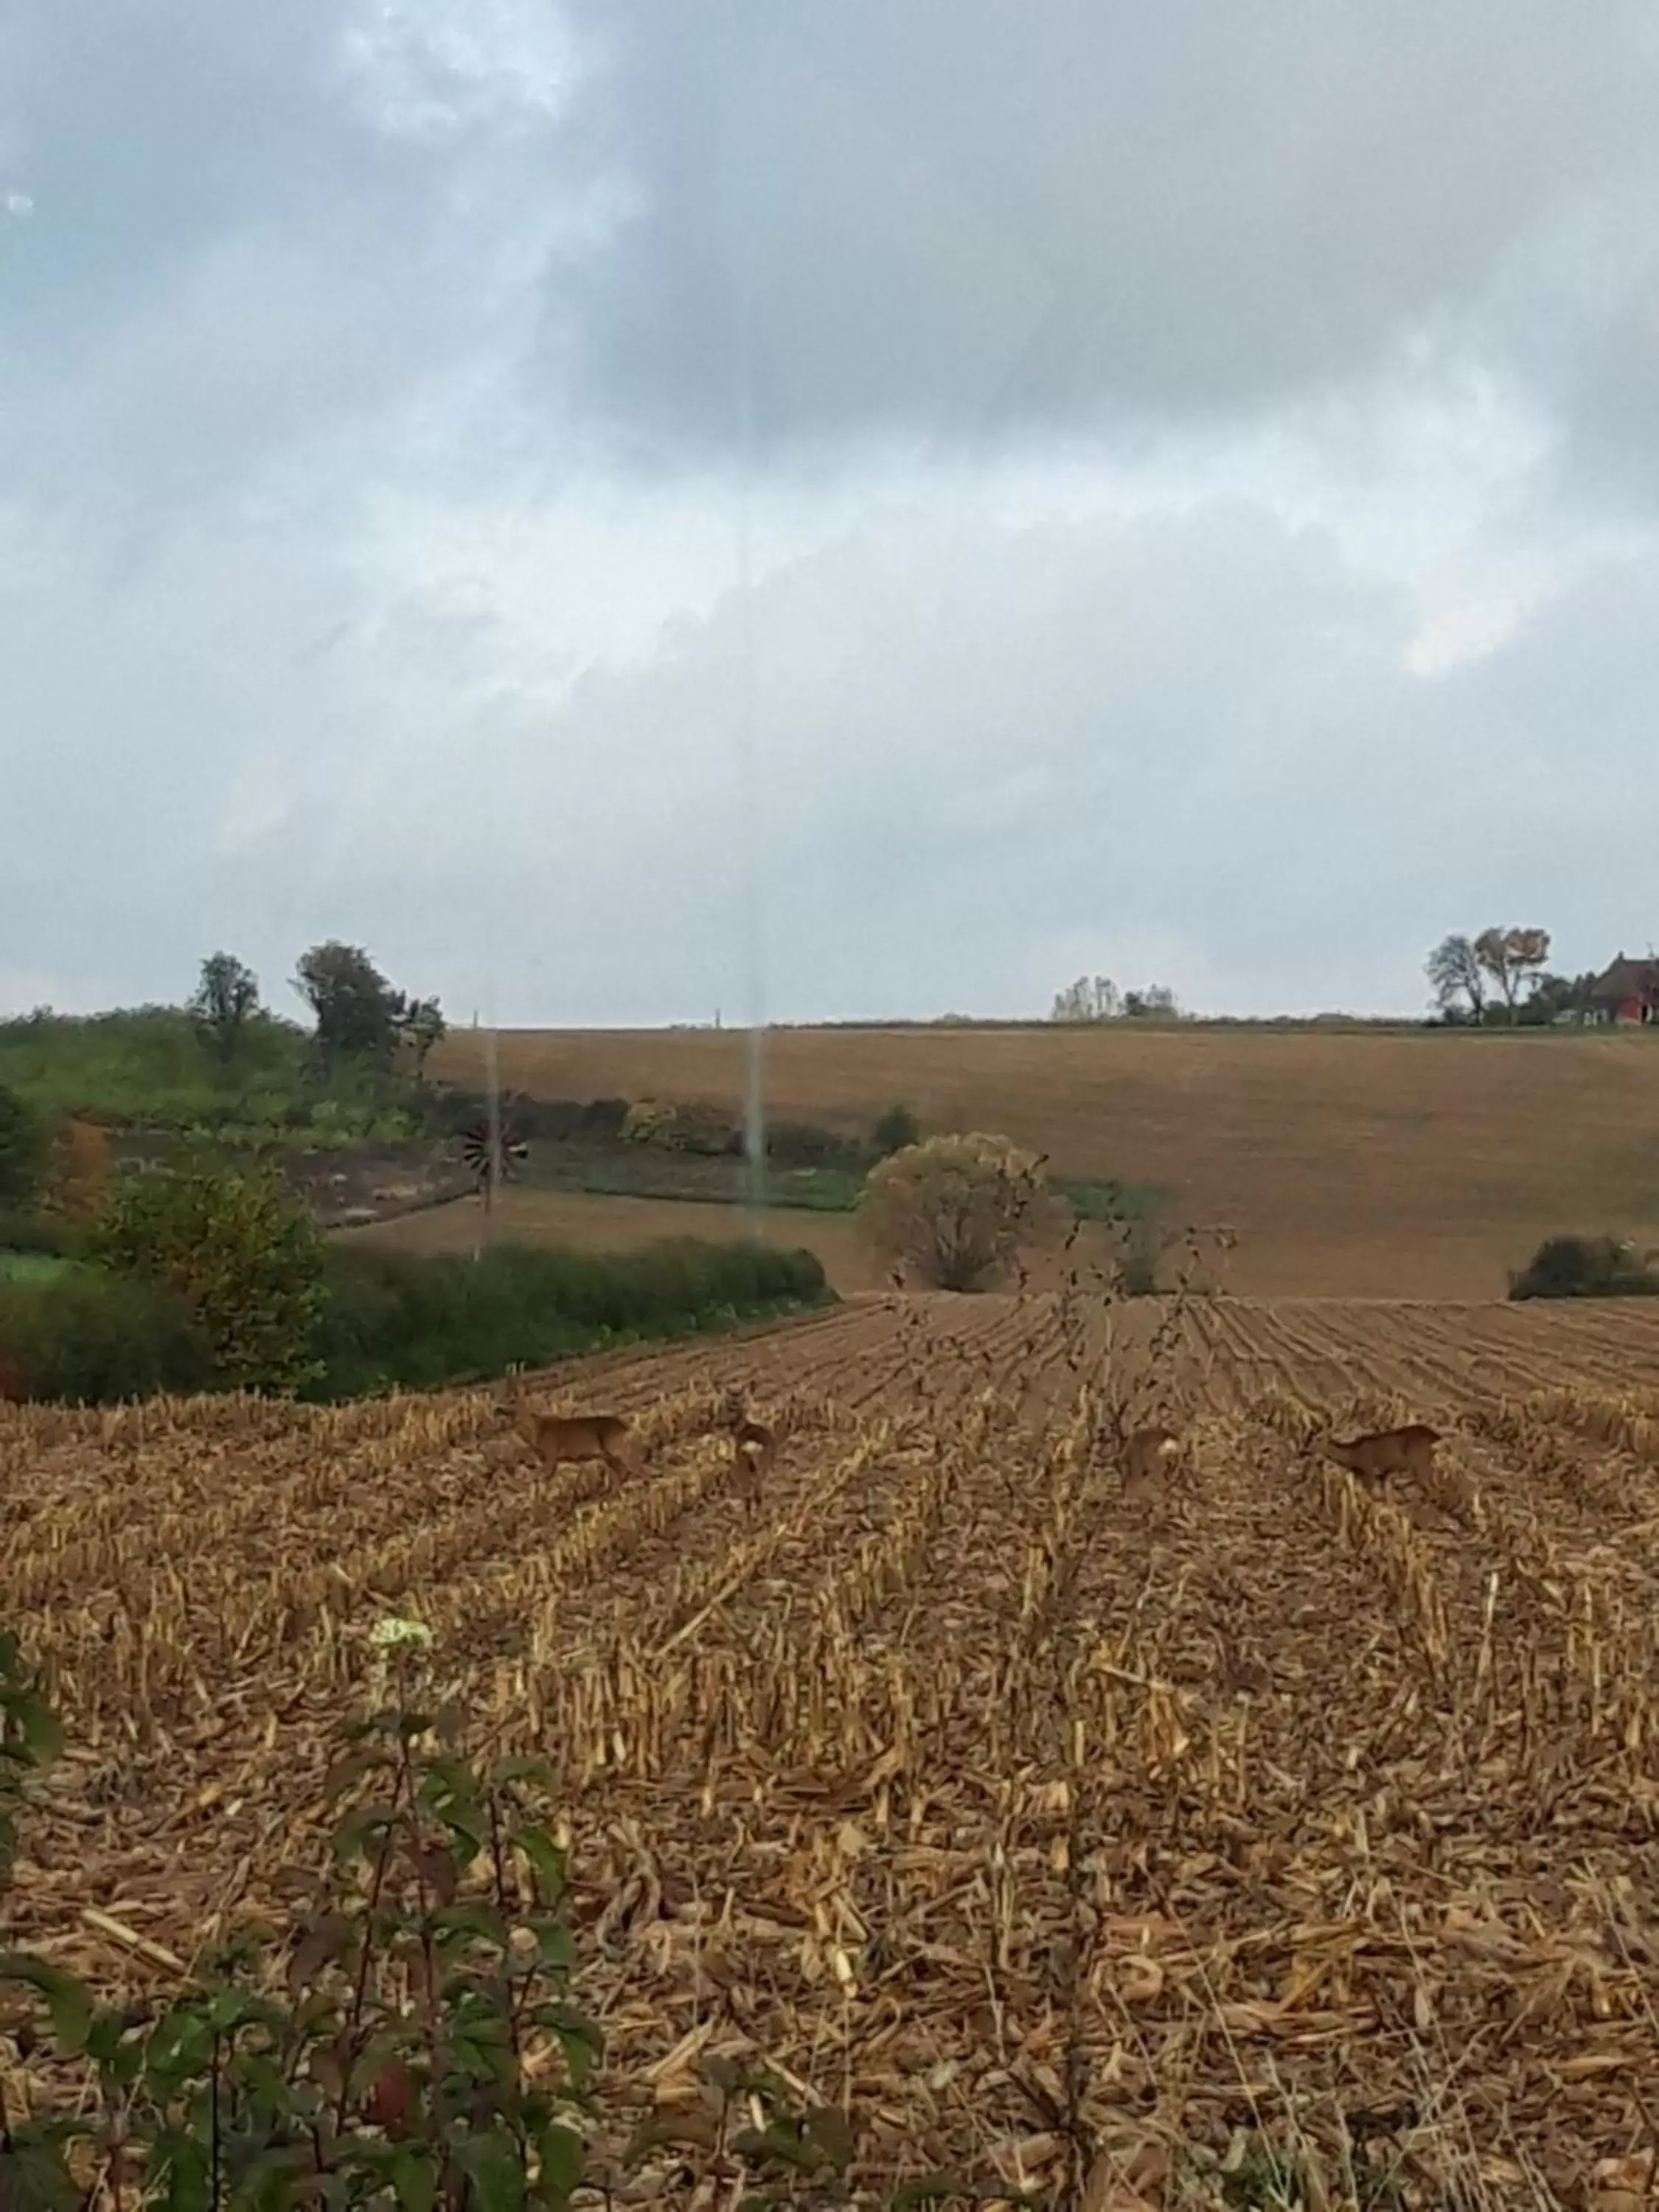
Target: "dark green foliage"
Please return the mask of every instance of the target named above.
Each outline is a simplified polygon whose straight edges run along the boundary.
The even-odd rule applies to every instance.
[[[1124,1018],[1131,1019],[1171,1019],[1179,1016],[1180,1009],[1174,993],[1170,987],[1154,984],[1141,989],[1131,989],[1123,994],[1122,1009]]]
[[[921,1142],[921,1128],[918,1119],[909,1107],[901,1103],[894,1103],[876,1120],[872,1131],[872,1149],[878,1158],[884,1158]]]
[[[0,1206],[0,1252],[64,1256],[74,1248],[75,1236],[70,1224],[48,1214],[21,1211],[13,1212]]]
[[[237,1060],[244,1037],[260,1009],[258,977],[232,954],[220,951],[203,960],[198,988],[187,1008],[202,1041],[222,1066],[228,1067]]]
[[[207,1388],[215,1377],[211,1353],[187,1304],[178,1293],[156,1282],[77,1267],[56,1279],[37,1284],[0,1282],[0,1370],[26,1397],[70,1403],[107,1403],[167,1391],[180,1393]]]
[[[131,1177],[118,1188],[92,1240],[93,1253],[108,1267],[167,1285],[184,1298],[198,1319],[220,1380],[228,1387],[289,1392],[315,1375],[314,1341],[324,1302],[322,1243],[307,1211],[274,1164],[263,1163],[240,1167],[201,1163],[181,1170]]]
[[[26,1210],[35,1194],[45,1153],[45,1134],[39,1115],[32,1107],[13,1090],[0,1085],[0,1209]]]
[[[1510,1299],[1659,1296],[1659,1275],[1628,1242],[1608,1237],[1565,1236],[1548,1239],[1540,1245],[1524,1272],[1510,1277]]]
[[[415,1079],[417,1084],[422,1081],[426,1060],[447,1033],[447,1025],[436,997],[408,1000],[404,1006],[399,1022],[400,1035],[413,1055]]]
[[[18,1817],[23,1808],[28,1781],[54,1761],[61,1749],[61,1734],[41,1695],[38,1682],[24,1665],[16,1641],[9,1633],[0,1633],[0,1893],[9,1880],[16,1845]]]
[[[148,1273],[114,1273],[84,1265],[52,1283],[0,1285],[0,1376],[29,1398],[91,1403],[220,1387],[302,1388],[307,1396],[338,1399],[396,1387],[418,1388],[498,1375],[516,1361],[533,1364],[621,1341],[679,1337],[823,1302],[831,1296],[816,1255],[741,1244],[672,1243],[614,1256],[496,1246],[478,1263],[334,1244],[320,1250],[304,1220],[303,1287],[314,1256],[319,1269],[315,1300],[299,1297],[289,1252],[262,1288],[257,1278],[260,1243],[216,1249],[225,1284],[244,1283],[247,1303],[210,1299],[200,1321],[185,1292]],[[125,1236],[139,1234],[131,1196],[173,1182],[151,1176],[121,1195]],[[300,1361],[286,1357],[308,1311]]]
[[[315,1394],[334,1398],[390,1387],[420,1388],[503,1373],[514,1363],[534,1364],[622,1339],[673,1337],[827,1297],[823,1266],[814,1254],[738,1243],[718,1246],[678,1241],[621,1255],[592,1255],[498,1244],[478,1261],[400,1254],[359,1245],[332,1247],[327,1255],[328,1296],[319,1346],[323,1370]]]
[[[631,1101],[607,1097],[588,1100],[535,1098],[529,1094],[507,1091],[502,1094],[501,1113],[518,1134],[533,1141],[611,1143],[619,1140],[630,1110]],[[483,1116],[489,1106],[486,1096],[451,1090],[440,1094],[450,1127],[459,1127]]]
[[[310,948],[299,960],[294,985],[311,1009],[315,1020],[317,1049],[325,1068],[350,1061],[375,1070],[389,1070],[407,1006],[362,948],[331,940]]]
[[[1546,972],[1538,975],[1533,982],[1529,997],[1517,1008],[1516,1023],[1525,1026],[1542,1026],[1566,1018],[1582,1020],[1591,1010],[1591,994],[1597,978],[1593,971],[1570,977]]]
[[[303,1121],[307,1114],[307,1039],[300,1026],[258,1012],[246,1021],[238,1042],[234,1097],[227,1097],[225,1071],[201,1036],[191,1015],[182,1007],[148,1007],[82,1018],[41,1013],[0,1024],[0,1082],[9,1083],[42,1113],[80,1113],[111,1123],[151,1128],[180,1128],[228,1119],[278,1121],[292,1109]]]
[[[620,1098],[602,1097],[586,1102],[580,1109],[580,1135],[620,1139],[632,1102]]]
[[[1133,1185],[1116,1179],[1090,1179],[1055,1176],[1051,1179],[1053,1188],[1067,1200],[1075,1213],[1086,1221],[1123,1224],[1150,1218],[1164,1211],[1166,1194],[1153,1187]]]
[[[766,1131],[766,1147],[769,1158],[784,1168],[841,1168],[851,1173],[861,1173],[870,1159],[866,1147],[856,1139],[815,1124],[787,1121],[770,1123]]]

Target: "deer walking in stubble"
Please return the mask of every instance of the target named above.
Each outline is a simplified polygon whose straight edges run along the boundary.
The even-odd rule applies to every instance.
[[[1325,1437],[1316,1447],[1328,1458],[1374,1485],[1382,1483],[1389,1474],[1407,1474],[1421,1478],[1433,1475],[1435,1449],[1440,1440],[1440,1432],[1425,1424],[1413,1423],[1390,1431],[1370,1433],[1346,1441]]]
[[[613,1413],[559,1417],[538,1410],[525,1395],[522,1376],[511,1373],[494,1401],[498,1411],[510,1415],[513,1425],[550,1473],[562,1464],[601,1461],[617,1475],[638,1474],[643,1461],[639,1440],[629,1420]]]
[[[751,1512],[758,1506],[762,1480],[775,1461],[776,1440],[773,1429],[750,1418],[744,1393],[735,1389],[726,1391],[721,1405],[721,1423],[732,1437],[738,1473],[734,1487],[748,1502]]]

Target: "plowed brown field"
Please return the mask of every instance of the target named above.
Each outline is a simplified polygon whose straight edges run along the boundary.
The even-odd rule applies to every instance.
[[[181,1957],[322,1832],[318,1787],[331,1727],[364,1691],[367,1627],[389,1610],[429,1623],[441,1667],[505,1739],[556,1762],[577,1846],[588,1989],[611,2036],[610,2097],[690,2098],[700,2052],[757,2048],[859,2118],[860,2193],[933,2166],[1054,2180],[1069,2066],[1091,2142],[1132,2164],[1143,2202],[1216,2193],[1216,2163],[1248,2126],[1299,2164],[1304,2203],[1614,2205],[1593,2185],[1596,2160],[1642,2152],[1659,2063],[1659,1310],[1191,1302],[1183,1308],[1040,1297],[870,1301],[775,1333],[572,1367],[544,1380],[552,1405],[636,1410],[653,1454],[645,1475],[619,1490],[582,1467],[550,1475],[506,1450],[484,1392],[313,1411],[203,1401],[86,1414],[0,1407],[0,1616],[50,1661],[76,1749],[29,1829],[15,1914],[23,1936],[88,1960],[88,1905]],[[1322,1425],[1430,1417],[1446,1431],[1433,1483],[1373,1491],[1309,1449]],[[733,1492],[728,1448],[709,1431],[719,1390],[737,1381],[781,1429],[780,1461],[756,1514]],[[1159,1497],[1127,1502],[1100,1405],[1181,1421],[1185,1455]],[[105,1978],[139,1971],[118,1946],[96,1956]]]
[[[1060,1174],[1118,1177],[1167,1189],[1181,1224],[1229,1223],[1239,1234],[1227,1287],[1255,1296],[1502,1297],[1507,1278],[1547,1235],[1610,1229],[1659,1245],[1659,1200],[1651,1134],[1659,1122],[1659,1040],[1648,1033],[1293,1030],[1185,1027],[1147,1031],[1121,1023],[1097,1029],[781,1030],[767,1043],[767,1097],[775,1115],[862,1130],[893,1101],[906,1101],[931,1128],[991,1127],[1047,1152]],[[710,1099],[737,1113],[743,1085],[743,1037],[734,1031],[506,1032],[500,1042],[502,1081],[540,1097]],[[459,1081],[481,1079],[478,1040],[462,1032],[441,1048],[439,1072]],[[814,1218],[787,1216],[775,1228],[781,1240],[814,1242]],[[836,1249],[824,1250],[836,1280],[854,1288]],[[605,1219],[605,1235],[628,1234],[626,1210]]]

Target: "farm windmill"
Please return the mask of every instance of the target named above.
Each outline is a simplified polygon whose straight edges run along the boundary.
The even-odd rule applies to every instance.
[[[462,1161],[470,1171],[483,1200],[486,1238],[496,1194],[501,1183],[513,1178],[528,1156],[529,1144],[512,1133],[502,1122],[497,1103],[492,1092],[492,1111],[487,1118],[467,1124],[459,1133],[458,1144]]]
[[[457,1139],[462,1160],[487,1196],[492,1180],[511,1180],[528,1155],[529,1145],[502,1126],[498,1137],[489,1120],[481,1120],[465,1126]],[[498,1141],[501,1156],[498,1171],[492,1176],[492,1152]]]

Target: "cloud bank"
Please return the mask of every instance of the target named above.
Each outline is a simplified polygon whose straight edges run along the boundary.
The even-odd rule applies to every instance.
[[[1221,11],[1180,0],[1133,21],[1071,1],[785,2],[297,0],[278,11],[20,0],[0,27],[0,662],[7,672],[0,1004],[83,1006],[184,992],[202,951],[230,945],[277,986],[302,945],[325,933],[365,940],[399,979],[517,1021],[647,1022],[742,1009],[746,884],[760,894],[768,1006],[778,1018],[1040,1010],[1079,969],[1163,981],[1216,1011],[1413,1007],[1425,947],[1449,927],[1535,918],[1575,967],[1641,943],[1659,592],[1659,53],[1641,11],[1452,0],[1410,24],[1357,4]]]

